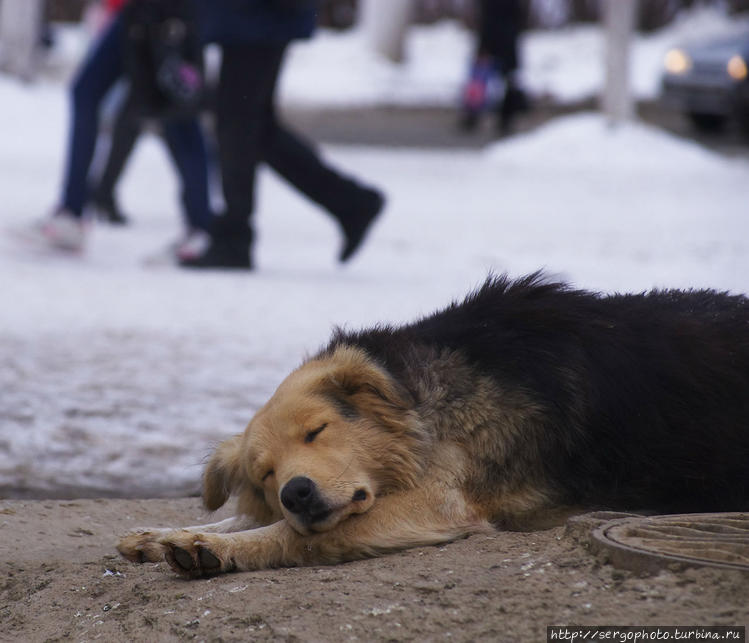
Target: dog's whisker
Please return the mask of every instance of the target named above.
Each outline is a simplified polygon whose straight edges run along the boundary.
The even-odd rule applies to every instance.
[[[353,454],[344,468],[338,476],[336,476],[335,481],[338,481],[346,472],[350,468],[352,463],[354,459]]]

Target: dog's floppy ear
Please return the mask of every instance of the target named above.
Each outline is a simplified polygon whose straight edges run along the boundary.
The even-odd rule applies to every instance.
[[[410,395],[388,372],[366,356],[361,350],[348,347],[337,348],[332,357],[334,366],[326,381],[326,391],[335,401],[345,415],[354,414],[375,419],[387,426],[394,428],[402,424],[402,416],[413,404]]]
[[[238,489],[241,483],[241,445],[242,433],[226,440],[220,444],[208,462],[203,475],[203,491],[202,496],[204,505],[210,510],[215,510],[224,505],[232,493]]]

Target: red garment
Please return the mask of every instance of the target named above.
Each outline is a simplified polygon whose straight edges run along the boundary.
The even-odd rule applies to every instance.
[[[104,4],[107,11],[114,13],[120,11],[124,5],[129,1],[127,0],[104,0]]]

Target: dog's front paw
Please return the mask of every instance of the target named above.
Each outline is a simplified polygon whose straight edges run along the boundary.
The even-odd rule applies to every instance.
[[[164,559],[165,547],[158,542],[161,535],[150,531],[138,531],[124,536],[117,545],[118,552],[126,559],[136,563],[154,562],[159,562]]]
[[[225,552],[226,546],[217,535],[209,535],[197,534],[185,531],[180,531],[171,534],[161,539],[160,543],[164,548],[164,555],[166,560],[175,572],[186,578],[199,578],[232,571],[235,567],[234,563]]]

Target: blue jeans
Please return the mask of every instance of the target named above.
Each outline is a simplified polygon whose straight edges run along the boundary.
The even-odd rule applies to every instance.
[[[112,22],[92,48],[77,74],[72,85],[71,125],[61,207],[80,217],[89,196],[88,178],[94,154],[99,128],[99,109],[104,98],[125,72],[122,49],[124,25],[123,16],[119,15]],[[209,230],[211,221],[208,193],[207,155],[203,133],[196,118],[169,120],[163,123],[163,134],[180,178],[186,217],[191,227]]]

